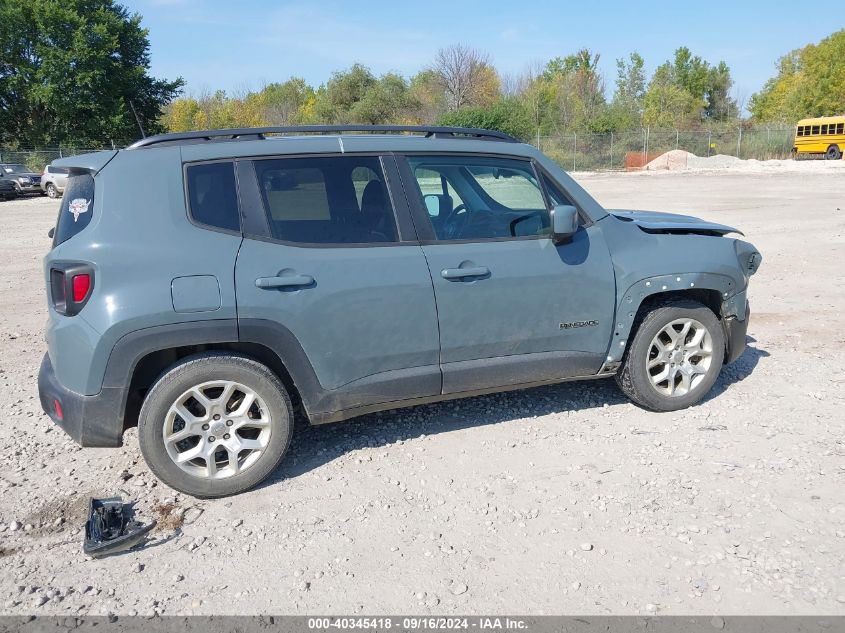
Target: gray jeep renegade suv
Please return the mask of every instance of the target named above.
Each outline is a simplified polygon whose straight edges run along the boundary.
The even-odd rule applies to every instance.
[[[254,487],[276,468],[290,443],[295,406],[314,424],[339,421],[369,412],[570,380],[615,376],[622,390],[637,404],[657,412],[692,406],[708,393],[723,366],[743,353],[749,313],[745,290],[762,257],[750,243],[726,237],[737,229],[687,216],[629,211],[606,211],[547,156],[499,132],[461,128],[312,126],[208,131],[151,136],[122,151],[105,151],[55,161],[70,173],[44,269],[49,304],[48,349],[39,374],[40,402],[49,416],[83,446],[118,447],[127,428],[138,425],[140,448],[151,470],[171,487],[202,498],[231,495]]]

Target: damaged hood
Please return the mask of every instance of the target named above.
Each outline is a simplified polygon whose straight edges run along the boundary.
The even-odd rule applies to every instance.
[[[707,221],[691,216],[660,212],[629,210],[609,209],[608,213],[621,220],[632,222],[644,231],[652,233],[676,233],[683,234],[687,233],[711,235],[725,235],[731,233],[744,234],[734,227]]]

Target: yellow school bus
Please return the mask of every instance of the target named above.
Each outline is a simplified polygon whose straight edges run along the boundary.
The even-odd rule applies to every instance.
[[[802,120],[798,122],[792,151],[795,156],[811,154],[823,154],[826,159],[833,160],[840,159],[845,149],[845,115],[841,116],[823,117]]]

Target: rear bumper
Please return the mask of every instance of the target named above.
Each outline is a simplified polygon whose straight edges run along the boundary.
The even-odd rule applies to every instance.
[[[735,317],[728,318],[723,320],[725,329],[727,349],[726,352],[725,364],[731,363],[740,357],[745,350],[746,344],[746,336],[750,315],[750,305],[746,301],[746,308],[745,317],[742,321]]]
[[[119,413],[123,400],[123,389],[104,388],[96,395],[86,396],[75,393],[62,386],[57,379],[48,354],[44,355],[38,377],[38,386],[41,405],[45,413],[77,443],[85,447],[122,447],[122,420]]]

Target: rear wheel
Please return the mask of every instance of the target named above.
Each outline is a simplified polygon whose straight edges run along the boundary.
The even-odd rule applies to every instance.
[[[628,350],[622,367],[617,375],[617,382],[628,397],[640,406],[653,411],[671,411],[685,408],[700,401],[711,389],[721,369],[724,360],[725,346],[724,332],[718,319],[710,309],[696,301],[678,300],[655,308],[645,316]]]
[[[838,160],[842,157],[842,153],[838,145],[832,145],[827,148],[825,155],[826,160]]]
[[[261,482],[275,470],[286,452],[293,430],[292,408],[288,394],[279,380],[266,366],[244,357],[219,353],[209,353],[188,358],[173,367],[154,384],[145,398],[139,417],[139,440],[142,453],[149,467],[158,478],[171,487],[197,497],[222,497],[246,491]]]
[[[58,197],[58,191],[53,183],[48,183],[46,186],[46,194],[49,198],[54,199]]]

